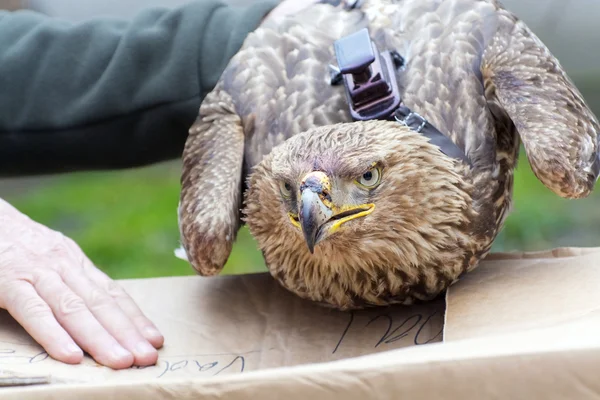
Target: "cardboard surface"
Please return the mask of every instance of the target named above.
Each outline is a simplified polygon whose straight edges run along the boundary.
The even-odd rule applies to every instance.
[[[50,358],[5,311],[0,311],[0,370],[22,377],[51,376],[51,382],[106,382],[174,378],[210,378],[216,376],[284,366],[330,361],[441,340],[444,315],[444,300],[409,308],[395,307],[349,313],[344,313],[318,306],[300,299],[283,289],[267,273],[241,276],[228,276],[212,278],[182,277],[121,281],[123,286],[165,336],[165,346],[161,349],[158,364],[147,368],[116,371],[100,366],[90,359],[77,366],[63,364]]]
[[[149,368],[115,371],[99,366],[89,359],[75,367],[53,361],[4,313],[0,313],[0,384],[24,384],[47,381],[52,383],[0,388],[0,399],[48,398],[53,399],[104,398],[186,399],[209,398],[330,398],[361,399],[369,397],[396,398],[400,393],[417,398],[436,398],[443,392],[445,398],[478,399],[493,396],[505,398],[600,398],[600,300],[600,249],[557,249],[547,252],[493,255],[449,290],[446,300],[412,307],[393,307],[350,313],[329,310],[298,299],[281,288],[266,274],[211,278],[193,277],[122,281],[123,285],[165,334],[166,340],[157,365]]]
[[[590,324],[600,332],[600,249],[566,249],[562,248],[547,252],[495,255],[480,266],[476,273],[466,275],[448,291],[447,300],[448,305],[446,325],[444,333],[445,341],[525,331],[532,329],[549,328],[569,324]]]

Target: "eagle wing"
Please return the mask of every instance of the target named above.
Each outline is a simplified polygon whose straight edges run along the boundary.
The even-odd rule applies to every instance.
[[[184,149],[180,201],[178,213],[183,252],[177,251],[178,257],[187,259],[201,275],[216,275],[221,271],[229,256],[240,225],[240,209],[242,202],[242,169],[244,154],[244,134],[240,116],[235,112],[232,97],[218,87],[208,94],[200,109],[198,117],[189,131],[189,136]]]
[[[566,74],[558,61],[528,27],[509,12],[499,8],[500,23],[496,35],[485,51],[482,66],[486,96],[494,110],[504,113],[514,124],[518,131],[533,171],[540,181],[559,196],[570,198],[585,197],[591,192],[597,179],[600,167],[598,149],[599,122],[586,104],[582,96]]]

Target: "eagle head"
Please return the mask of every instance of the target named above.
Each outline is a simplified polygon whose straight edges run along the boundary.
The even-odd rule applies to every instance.
[[[414,299],[428,299],[438,294],[457,278],[466,268],[473,253],[473,238],[469,233],[474,214],[472,203],[472,189],[467,166],[445,155],[425,137],[396,122],[388,121],[367,121],[338,124],[315,128],[294,136],[275,148],[251,172],[245,197],[244,219],[262,251],[269,271],[283,286],[302,297],[340,309],[395,303],[409,303]]]

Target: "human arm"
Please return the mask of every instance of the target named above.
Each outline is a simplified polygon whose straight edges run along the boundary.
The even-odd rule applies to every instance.
[[[203,0],[172,9],[156,8],[145,10],[130,20],[98,18],[81,23],[72,23],[52,18],[30,11],[0,12],[0,176],[7,176],[140,166],[180,156],[188,131],[196,116],[202,99],[213,87],[229,60],[237,51],[248,33],[256,28],[277,1],[266,0],[241,8],[233,8],[218,0]]]

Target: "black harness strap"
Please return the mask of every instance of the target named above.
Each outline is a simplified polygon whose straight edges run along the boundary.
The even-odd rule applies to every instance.
[[[402,105],[395,111],[394,116],[395,120],[430,139],[430,143],[438,146],[443,153],[450,157],[461,160],[470,166],[472,166],[471,161],[463,151],[447,136],[443,134],[424,118],[418,114],[410,110],[407,106]]]

